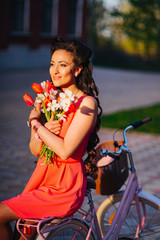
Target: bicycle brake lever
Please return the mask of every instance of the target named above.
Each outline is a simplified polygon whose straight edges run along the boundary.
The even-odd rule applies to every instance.
[[[116,159],[118,156],[112,153],[105,149],[102,149],[101,151],[103,156],[107,156],[107,155],[113,158],[114,159]]]
[[[102,149],[101,152],[101,156],[107,156],[108,154],[108,150],[104,149]]]

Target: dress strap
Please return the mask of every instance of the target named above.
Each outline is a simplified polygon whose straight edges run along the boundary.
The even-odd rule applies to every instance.
[[[76,108],[78,108],[80,104],[85,97],[90,96],[86,94],[85,94],[81,96],[75,104],[76,106]]]

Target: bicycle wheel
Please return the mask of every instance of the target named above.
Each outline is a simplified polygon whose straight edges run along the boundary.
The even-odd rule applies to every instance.
[[[145,219],[144,229],[140,232],[139,237],[139,239],[146,240],[160,240],[160,213],[159,206],[154,203],[143,197],[139,197],[139,201],[145,204],[146,212],[146,221]],[[97,211],[97,216],[103,236],[106,234],[109,229],[111,225],[123,195],[124,194],[116,194],[118,195],[113,195],[106,199],[100,206]],[[123,237],[134,239],[138,223],[138,219],[136,207],[134,200],[133,200],[131,204],[125,220],[122,227],[119,237],[119,239],[123,239]],[[112,237],[108,239],[112,239]]]
[[[85,240],[89,230],[89,226],[84,222],[80,220],[74,219],[73,218],[70,222],[58,227],[58,228],[51,231],[48,235],[46,239],[49,240]],[[95,238],[93,233],[92,231],[89,239],[91,240],[95,240]]]

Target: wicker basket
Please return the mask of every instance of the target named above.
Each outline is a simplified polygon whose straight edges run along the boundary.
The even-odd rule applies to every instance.
[[[112,163],[109,164],[102,167],[98,167],[98,171],[97,172],[98,176],[96,180],[96,192],[101,195],[108,195],[116,193],[122,186],[125,182],[128,176],[128,164],[127,157],[125,153],[121,153],[119,157],[113,160]],[[96,150],[97,156],[97,162],[102,158],[101,154],[101,150],[103,149],[106,149],[111,151],[115,151],[115,152],[119,150],[119,148],[114,146],[114,141],[108,141],[110,142],[105,142],[99,145]],[[118,145],[122,145],[123,143],[123,141],[117,141]]]

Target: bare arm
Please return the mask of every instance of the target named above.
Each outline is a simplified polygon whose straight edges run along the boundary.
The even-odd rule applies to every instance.
[[[87,97],[85,98],[84,98],[78,109],[74,118],[68,130],[64,139],[62,139],[51,132],[46,128],[42,126],[40,127],[39,128],[37,132],[41,139],[59,156],[63,159],[67,159],[77,148],[79,146],[90,130],[95,124],[97,119],[97,103],[95,99],[91,97]],[[33,120],[33,125],[35,124],[36,120]]]
[[[33,127],[31,130],[31,136],[29,145],[31,153],[36,156],[39,156],[43,142],[42,144],[42,141],[38,141],[35,137],[35,132],[33,131]]]
[[[43,142],[37,139],[36,134],[35,136],[35,131],[33,129],[33,124],[32,125],[31,132],[31,136],[29,146],[32,154],[36,156],[38,156],[40,153]],[[57,135],[59,135],[59,134],[61,130],[61,125],[59,121],[57,120],[52,120],[54,119],[54,115],[52,115],[51,119],[47,122],[46,122],[44,126],[51,132]],[[37,110],[33,109],[30,116],[32,116],[32,115],[38,119],[40,115],[38,107]],[[32,124],[33,122],[33,121],[31,122]]]

